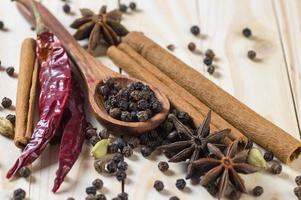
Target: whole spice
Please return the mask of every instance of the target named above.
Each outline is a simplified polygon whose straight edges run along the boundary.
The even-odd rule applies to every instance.
[[[215,72],[215,67],[212,65],[211,65],[207,68],[207,72],[211,75]]]
[[[13,194],[13,200],[21,200],[25,199],[26,195],[26,193],[23,189],[19,188],[15,190]]]
[[[299,186],[294,188],[294,193],[299,200],[301,197],[301,187]]]
[[[7,137],[13,137],[14,135],[14,128],[12,123],[8,120],[4,118],[1,118],[0,116],[0,134]]]
[[[92,183],[93,186],[98,190],[102,189],[103,187],[103,181],[102,180],[97,178],[98,179],[95,179]]]
[[[110,132],[108,129],[105,128],[103,129],[99,132],[99,137],[102,139],[108,139],[111,133]]]
[[[272,165],[270,166],[270,170],[272,174],[280,174],[282,170],[282,166],[279,162],[275,161],[274,161]]]
[[[96,145],[92,148],[91,152],[90,152],[92,156],[96,159],[98,159],[107,154],[108,145],[109,143],[109,139],[103,139],[101,140],[95,144]]]
[[[90,186],[86,188],[86,192],[88,195],[93,194],[91,195],[96,195],[97,190],[95,186]]]
[[[248,28],[244,28],[242,31],[242,33],[245,37],[249,38],[252,34],[251,29]]]
[[[127,142],[129,146],[133,149],[139,146],[140,142],[138,138],[136,137],[131,137],[129,138],[128,138]]]
[[[4,108],[9,108],[12,104],[12,100],[10,98],[6,97],[5,96],[2,100],[1,104],[3,107]]]
[[[190,32],[194,35],[196,36],[200,34],[200,29],[197,25],[193,25],[190,29]]]
[[[158,169],[163,172],[166,172],[169,168],[169,164],[167,162],[161,161],[158,163]]]
[[[117,166],[116,162],[112,161],[108,162],[106,165],[106,169],[108,173],[115,173],[117,170]]]
[[[207,192],[211,195],[215,197],[216,197],[217,194],[219,190],[215,183],[209,183],[207,187],[206,185]]]
[[[162,191],[164,189],[164,185],[162,181],[158,180],[157,179],[154,183],[153,187],[158,191]]]
[[[253,166],[246,163],[248,152],[245,150],[237,153],[237,141],[232,142],[227,148],[224,155],[217,147],[216,148],[213,144],[207,143],[209,153],[215,157],[203,158],[193,162],[194,167],[198,168],[201,167],[204,169],[210,169],[204,176],[201,180],[201,184],[204,186],[208,186],[212,182],[218,181],[218,189],[219,187],[218,198],[220,199],[222,198],[226,189],[229,184],[230,179],[235,188],[242,192],[246,192],[246,190],[243,179],[239,175],[238,173],[250,174],[255,172],[259,169]]]
[[[151,155],[152,151],[152,149],[148,146],[143,146],[141,149],[141,155],[142,153],[143,157],[147,157]]]
[[[94,136],[90,138],[89,141],[92,146],[94,146],[102,139],[98,136]]]
[[[40,79],[40,89],[39,108],[40,118],[33,132],[32,138],[26,146],[22,153],[13,166],[7,173],[7,178],[11,177],[17,173],[21,167],[25,166],[33,162],[44,150],[51,139],[54,135],[56,130],[59,126],[64,111],[67,105],[70,90],[71,78],[71,68],[68,56],[58,38],[54,35],[46,30],[41,21],[40,17],[35,8],[35,16],[37,23],[37,32],[38,36],[37,41],[37,54],[40,64],[39,81]]]
[[[254,187],[252,191],[254,196],[261,196],[262,195],[264,191],[263,187],[259,186],[255,186],[257,187]]]
[[[268,162],[273,160],[274,156],[272,152],[267,151],[267,152],[264,153],[264,159]]]
[[[110,143],[108,146],[108,153],[113,154],[118,152],[118,145],[114,143]]]
[[[96,128],[91,127],[87,127],[86,132],[86,137],[87,139],[91,139],[92,137],[96,137],[97,135],[97,133]]]
[[[252,165],[260,168],[266,168],[267,164],[265,160],[262,155],[261,151],[260,150],[256,148],[251,148],[253,149],[250,149],[247,159],[247,162]]]
[[[123,193],[118,194],[118,197],[122,200],[128,200],[128,194],[125,192],[121,192]]]
[[[14,75],[14,71],[15,71],[14,67],[8,67],[6,68],[6,72],[9,76],[13,76]]]
[[[212,59],[208,57],[205,57],[203,61],[203,62],[205,65],[210,66],[212,63]]]
[[[29,177],[31,173],[30,169],[26,166],[22,167],[18,172],[19,176],[24,178],[28,178]]]
[[[173,196],[168,199],[170,200],[180,200],[177,196]]]
[[[252,60],[254,60],[256,56],[256,52],[253,50],[249,50],[247,53],[248,58]]]
[[[71,169],[74,164],[79,156],[80,152],[81,152],[85,137],[85,132],[87,123],[86,120],[84,108],[84,96],[82,91],[77,80],[73,77],[72,81],[71,92],[69,97],[68,104],[63,113],[67,113],[70,115],[68,118],[64,117],[61,123],[64,123],[64,128],[61,141],[59,153],[59,167],[56,173],[56,177],[54,181],[54,185],[52,191],[55,192],[58,190],[63,181],[65,177]]]
[[[16,117],[16,116],[12,114],[8,114],[6,117],[6,119],[10,121],[13,125],[15,125]]]
[[[115,45],[119,43],[119,37],[125,36],[128,32],[126,28],[120,23],[121,19],[121,12],[117,10],[113,10],[109,12],[106,11],[106,6],[103,6],[100,10],[98,14],[96,14],[92,11],[88,9],[80,9],[82,17],[75,20],[70,26],[77,30],[74,35],[75,39],[80,40],[87,38],[89,39],[88,49],[93,51],[100,43],[103,39],[108,45]]]
[[[116,174],[116,178],[118,181],[122,181],[126,179],[126,175],[127,176],[125,171],[119,170],[119,172],[118,170]]]
[[[124,158],[122,154],[121,153],[117,153],[113,156],[112,161],[113,161],[117,163],[122,162],[120,161],[124,161]]]
[[[190,42],[187,47],[188,47],[189,50],[193,52],[196,50],[196,46],[194,42]]]
[[[133,154],[133,149],[129,146],[125,146],[122,150],[122,154],[126,157],[131,157]]]
[[[205,57],[209,58],[209,59],[213,60],[213,59],[215,56],[215,54],[212,49],[207,49],[205,52]]]
[[[87,200],[96,200],[96,199],[95,195],[91,194],[90,194],[84,199]]]
[[[98,194],[95,196],[96,200],[106,200],[107,199],[105,195],[103,194]]]
[[[127,12],[127,5],[123,4],[120,4],[119,6],[119,10],[122,12]]]
[[[136,10],[137,8],[137,6],[135,2],[130,2],[129,6],[132,10]]]
[[[166,48],[171,51],[174,51],[175,49],[175,45],[171,44],[169,44],[169,46],[168,44]]]
[[[248,141],[245,146],[245,149],[251,149],[253,146],[253,141],[252,140],[248,140]]]
[[[63,7],[63,11],[68,14],[71,12],[71,9],[69,4],[64,4]]]
[[[230,194],[229,195],[229,199],[234,200],[239,200],[241,197],[241,192],[237,190],[232,190]]]
[[[295,179],[296,184],[299,186],[301,186],[301,176],[297,176]]]
[[[183,179],[178,179],[176,182],[175,186],[176,184],[176,186],[179,190],[183,190],[184,189],[186,185],[186,181]]]
[[[126,171],[128,168],[128,164],[124,161],[122,161],[118,163],[117,166],[118,170],[122,171]]]
[[[210,134],[211,111],[209,111],[207,115],[198,129],[194,132],[186,126],[179,121],[174,115],[170,114],[168,117],[168,119],[173,121],[175,128],[179,134],[181,134],[182,139],[173,143],[161,146],[157,149],[168,151],[177,152],[173,157],[169,159],[169,162],[177,162],[186,161],[186,159],[190,159],[187,169],[187,174],[186,178],[190,178],[193,174],[194,169],[192,163],[199,158],[204,156],[208,154],[207,144],[210,143],[221,144],[226,135],[230,132],[230,129],[226,129]]]
[[[67,200],[76,200],[72,197],[68,197]]]
[[[3,30],[4,28],[4,22],[2,21],[0,21],[0,30]]]

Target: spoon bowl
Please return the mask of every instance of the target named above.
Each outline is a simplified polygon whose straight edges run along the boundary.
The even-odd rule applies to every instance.
[[[68,53],[71,59],[77,66],[85,82],[86,87],[88,91],[89,103],[96,117],[100,122],[102,124],[117,134],[137,135],[146,132],[155,128],[166,119],[166,117],[170,108],[170,104],[166,96],[163,94],[156,88],[142,81],[132,78],[130,78],[115,72],[105,66],[97,59],[80,46],[78,42],[74,39],[64,27],[40,2],[36,2],[37,9],[41,16],[41,18],[48,29],[54,33],[61,41]],[[104,82],[102,81],[110,77],[124,88],[130,83],[139,81],[147,85],[151,88],[159,102],[162,104],[162,111],[145,122],[125,122],[112,118],[107,112],[104,106],[104,100],[102,96],[97,93],[97,88]],[[32,17],[31,0],[16,0],[17,2],[22,4],[23,7],[18,6],[18,7],[27,20],[34,25],[34,21]]]

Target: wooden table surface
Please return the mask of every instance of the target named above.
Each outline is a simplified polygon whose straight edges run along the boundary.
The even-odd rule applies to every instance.
[[[209,0],[136,0],[140,11],[125,13],[123,23],[131,30],[137,30],[142,31],[163,46],[174,44],[176,48],[174,54],[253,109],[285,130],[296,138],[300,139],[301,95],[301,33],[301,0],[251,0]],[[21,187],[26,190],[29,200],[61,200],[71,196],[77,199],[85,199],[85,187],[90,185],[94,178],[99,177],[104,180],[105,187],[102,191],[110,200],[120,192],[120,184],[112,177],[100,176],[93,170],[93,160],[89,155],[89,148],[86,144],[81,155],[57,194],[53,194],[51,190],[57,166],[58,146],[48,147],[41,156],[32,166],[32,176],[28,179],[7,180],[5,176],[7,171],[20,153],[10,140],[1,136],[0,141],[0,199],[6,200],[10,198],[14,189]],[[172,195],[178,196],[181,200],[188,199],[213,199],[202,186],[188,184],[188,188],[182,192],[176,189],[175,184],[176,179],[184,177],[184,164],[170,164],[172,175],[163,175],[157,168],[158,161],[167,159],[163,156],[155,155],[146,160],[136,151],[134,156],[127,160],[129,164],[128,178],[126,182],[126,190],[129,194],[131,199],[139,200],[154,199],[167,199]],[[9,32],[0,32],[0,58],[3,66],[14,66],[18,69],[21,41],[27,37],[34,37],[34,33],[19,13],[14,4],[7,0],[0,2],[0,20],[3,20]],[[285,166],[281,175],[275,176],[262,172],[244,177],[248,191],[258,184],[264,187],[264,194],[257,199],[295,199],[293,192],[295,176],[301,174],[301,163],[299,159],[290,166]],[[96,11],[104,4],[113,9],[117,4],[117,0],[72,0],[70,4],[76,16],[65,15],[62,10],[63,1],[57,0],[42,0],[43,4],[47,6],[64,25],[73,33],[69,25],[79,13],[79,8],[87,7]],[[212,76],[206,72],[206,66],[202,63],[203,55],[197,55],[187,51],[187,44],[191,41],[195,42],[202,53],[208,48],[213,49],[217,56],[215,63],[216,73]],[[15,104],[17,79],[8,77],[4,70],[0,68],[0,98],[6,96],[12,98]],[[156,178],[164,181],[166,190],[160,194],[151,187]],[[199,25],[202,33],[200,37],[193,37],[188,29],[195,24]],[[247,50],[256,50],[259,61],[254,62],[247,58]],[[242,36],[241,32],[244,27],[249,27],[254,35],[249,40]],[[101,55],[99,59],[109,67],[118,70],[107,57]],[[14,111],[0,108],[1,117]],[[89,117],[100,130],[102,128],[89,113]],[[256,199],[250,195],[243,195],[241,199]]]

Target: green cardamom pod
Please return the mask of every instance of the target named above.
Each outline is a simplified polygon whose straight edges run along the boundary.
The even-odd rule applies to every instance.
[[[249,152],[247,160],[248,163],[254,166],[262,168],[266,168],[267,166],[267,164],[260,150],[256,148],[252,148]]]
[[[12,123],[8,120],[5,118],[0,118],[0,134],[5,136],[7,137],[11,137],[11,139],[14,135],[14,127]]]
[[[92,156],[96,159],[98,159],[102,157],[107,154],[107,148],[109,143],[109,139],[103,139],[101,140],[95,144],[90,153],[91,153]]]

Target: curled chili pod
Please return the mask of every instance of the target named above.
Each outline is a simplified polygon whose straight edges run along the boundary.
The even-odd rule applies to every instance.
[[[56,173],[56,177],[54,183],[52,191],[55,192],[58,190],[65,177],[72,167],[76,161],[81,151],[84,142],[86,125],[87,125],[86,120],[84,109],[84,96],[82,91],[78,83],[75,79],[72,79],[71,93],[69,98],[68,105],[64,112],[65,117],[62,121],[64,124],[64,128],[60,146],[59,155],[59,167]]]
[[[7,172],[7,178],[14,176],[22,167],[32,163],[36,159],[38,158],[54,135],[60,123],[62,116],[67,104],[70,91],[71,77],[71,68],[69,59],[63,46],[58,38],[47,30],[41,21],[40,17],[33,2],[33,10],[34,10],[37,27],[37,41],[36,54],[40,64],[39,81],[40,86],[39,107],[40,118],[35,128],[31,139],[24,149],[22,153],[16,161],[12,168]]]

